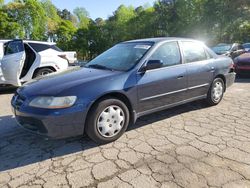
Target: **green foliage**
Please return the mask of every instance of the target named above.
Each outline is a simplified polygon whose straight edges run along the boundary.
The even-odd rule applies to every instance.
[[[4,0],[0,0],[0,6],[1,8],[4,4]]]
[[[97,18],[96,20],[90,20],[89,14],[85,8],[79,7],[75,8],[72,14],[68,9],[61,10],[57,9],[53,4],[51,0],[15,0],[5,5],[3,0],[0,0],[0,38],[21,38],[51,40],[57,42],[60,47],[65,50],[76,50],[81,59],[90,59],[99,54],[116,43],[121,41],[139,38],[170,36],[190,37],[202,40],[211,45],[215,43],[250,42],[250,0],[156,0],[153,6],[147,5],[136,7],[120,5],[117,9],[108,19]]]
[[[51,0],[43,0],[41,3],[46,15],[46,26],[47,26],[46,30],[47,38],[48,38],[53,41],[56,32],[58,28],[61,21],[61,19],[59,15],[57,13],[57,8],[52,4]]]
[[[61,23],[60,21],[59,26],[56,32],[57,37],[57,41],[58,45],[64,49],[65,50],[70,50],[72,43],[73,36],[76,31],[76,29],[72,22],[68,20],[61,20]]]
[[[89,14],[85,8],[81,7],[78,7],[73,10],[75,11],[73,11],[76,16],[78,20],[78,27],[80,28],[87,29],[89,25],[90,21],[89,16]]]
[[[45,12],[45,11],[42,6],[42,5],[39,1],[35,0],[25,0],[21,1],[17,1],[9,3],[5,8],[9,17],[13,19],[16,22],[23,27],[23,30],[25,34],[25,38],[31,38],[37,40],[43,39],[44,38],[46,17]]]
[[[24,33],[23,34],[21,26],[10,18],[8,17],[7,13],[3,12],[3,10],[0,10],[0,38],[10,38],[23,37]]]

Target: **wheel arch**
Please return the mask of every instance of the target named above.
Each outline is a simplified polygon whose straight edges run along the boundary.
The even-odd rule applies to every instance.
[[[226,79],[224,75],[223,74],[219,74],[213,79],[220,78],[223,80],[225,88],[224,86],[224,93],[226,90],[226,86],[227,82],[226,84]]]
[[[48,68],[54,71],[54,72],[58,71],[52,66],[46,66],[42,67],[39,67],[34,70],[32,77],[32,79],[35,78],[36,73],[40,70],[44,68]]]
[[[104,100],[106,98],[114,98],[119,100],[123,102],[128,108],[130,117],[131,117],[129,123],[130,124],[135,122],[136,120],[136,116],[134,112],[132,104],[129,98],[124,94],[120,92],[109,92],[111,93],[107,93],[99,97],[93,102],[92,103],[89,108],[87,113],[86,120],[89,116],[89,114],[94,105],[100,101]]]

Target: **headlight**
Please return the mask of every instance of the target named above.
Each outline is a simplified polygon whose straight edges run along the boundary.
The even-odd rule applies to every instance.
[[[64,97],[38,97],[32,100],[29,104],[29,106],[40,108],[54,109],[67,108],[73,106],[77,98],[76,96],[66,96]]]

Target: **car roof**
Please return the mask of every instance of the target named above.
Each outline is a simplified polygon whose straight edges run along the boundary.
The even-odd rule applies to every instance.
[[[57,44],[56,43],[52,42],[41,41],[29,40],[23,40],[23,42],[33,43],[40,44],[53,45]]]
[[[122,42],[123,43],[141,42],[149,42],[156,43],[166,41],[175,41],[179,40],[184,41],[193,41],[202,42],[200,41],[188,38],[174,37],[160,37],[158,38],[151,38],[139,39],[133,40]]]
[[[51,42],[42,41],[30,40],[23,40],[24,43],[28,43],[41,44],[51,45],[55,45],[57,43]],[[1,43],[10,42],[8,41],[14,40],[16,39],[3,39],[5,40],[0,40]],[[18,40],[17,38],[16,40]]]

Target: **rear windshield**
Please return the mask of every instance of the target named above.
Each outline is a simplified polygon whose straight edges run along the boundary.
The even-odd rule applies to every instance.
[[[220,46],[216,46],[211,49],[216,53],[223,53],[230,50],[232,47],[232,45],[218,45]]]
[[[36,52],[40,52],[48,49],[51,49],[61,52],[63,51],[55,45],[42,44],[36,43],[28,43]]]

